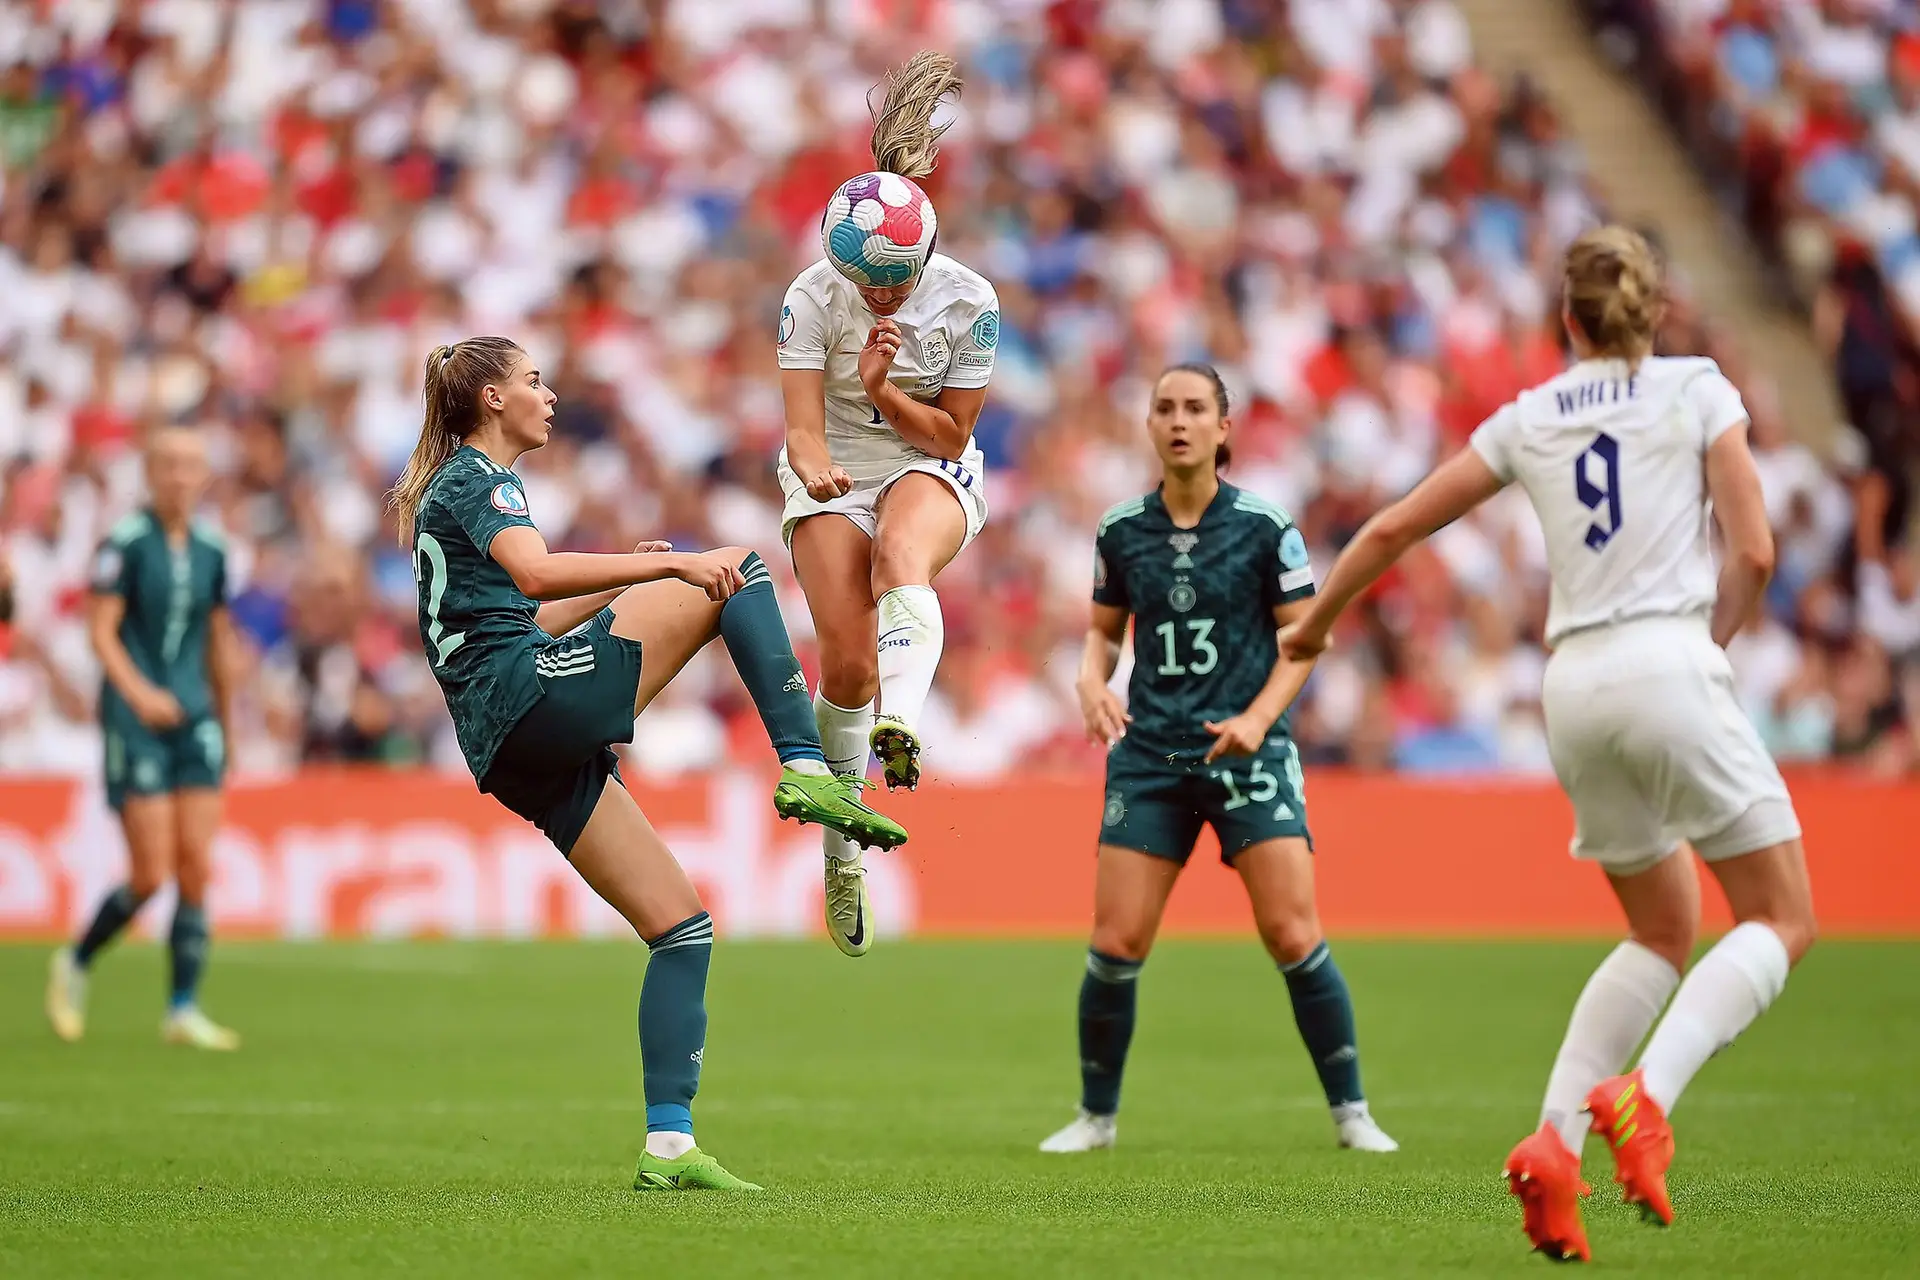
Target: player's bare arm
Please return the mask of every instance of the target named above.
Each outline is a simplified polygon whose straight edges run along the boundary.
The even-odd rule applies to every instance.
[[[185,714],[175,696],[146,677],[139,669],[120,637],[120,628],[126,613],[126,599],[118,594],[97,591],[91,598],[88,621],[89,638],[106,680],[121,695],[143,724],[156,729],[173,728],[182,722]]]
[[[1748,426],[1744,422],[1723,432],[1706,450],[1705,467],[1707,487],[1715,520],[1722,535],[1725,549],[1711,621],[1713,642],[1723,648],[1743,629],[1759,605],[1774,570],[1775,549],[1760,478],[1747,442]]]
[[[1504,484],[1473,449],[1463,449],[1422,481],[1412,492],[1370,518],[1341,554],[1304,616],[1283,630],[1281,640],[1283,657],[1300,661],[1312,659],[1328,647],[1332,626],[1351,601],[1364,591],[1416,543],[1463,516],[1504,488]]]
[[[1125,607],[1095,603],[1075,687],[1089,738],[1109,746],[1124,735],[1131,718],[1110,684],[1119,662],[1121,646],[1131,614]]]
[[[718,556],[654,551],[624,554],[558,553],[550,551],[538,531],[526,525],[503,530],[493,541],[487,553],[509,574],[517,588],[531,600],[568,603],[579,597],[623,589],[629,586],[676,577],[702,589],[713,601],[724,601],[745,584],[737,566]]]
[[[1220,722],[1205,722],[1204,727],[1216,740],[1203,759],[1208,763],[1225,756],[1245,756],[1254,754],[1264,745],[1274,725],[1299,694],[1312,671],[1316,658],[1292,659],[1283,650],[1274,665],[1267,681],[1253,701],[1240,714]],[[1311,606],[1310,598],[1276,606],[1273,611],[1276,625],[1283,634],[1287,627],[1305,616]]]
[[[816,502],[827,502],[852,490],[852,482],[846,471],[832,462],[826,436],[825,413],[825,372],[820,369],[783,369],[780,373],[785,418],[788,463]]]
[[[208,684],[213,696],[214,711],[230,751],[233,740],[233,699],[241,683],[241,654],[239,637],[228,608],[223,606],[212,609],[208,619],[209,639],[207,654]]]
[[[871,330],[859,358],[859,376],[877,412],[908,443],[935,457],[956,460],[963,456],[986,399],[986,389],[944,388],[932,404],[922,403],[903,393],[888,380],[888,373],[901,344],[902,334],[895,322],[881,318]]]
[[[536,613],[536,624],[550,636],[561,636],[586,622],[614,603],[626,588],[615,587],[599,592],[563,600],[555,600],[541,604]],[[672,543],[660,540],[647,540],[636,545],[633,553],[641,555],[671,552]]]

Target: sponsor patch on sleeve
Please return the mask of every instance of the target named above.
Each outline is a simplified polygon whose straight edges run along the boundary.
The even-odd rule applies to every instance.
[[[496,485],[491,494],[492,505],[498,510],[511,515],[526,516],[528,512],[527,503],[519,486],[515,482],[507,481]]]
[[[795,322],[791,306],[783,306],[778,327],[778,344],[784,347],[792,337],[795,327]]]
[[[98,588],[111,589],[116,586],[122,570],[123,555],[119,548],[108,544],[100,548],[95,558],[93,570],[94,585]]]
[[[985,312],[976,320],[971,330],[971,338],[974,345],[982,351],[992,351],[997,345],[999,322],[998,309]]]
[[[1303,536],[1297,527],[1290,527],[1283,533],[1279,546],[1279,559],[1284,570],[1297,570],[1309,567],[1310,562],[1307,547]]]

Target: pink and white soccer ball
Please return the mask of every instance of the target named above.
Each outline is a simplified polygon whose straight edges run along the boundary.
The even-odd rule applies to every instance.
[[[923,190],[912,180],[892,173],[870,172],[849,179],[833,194],[822,224],[822,240],[827,258],[842,275],[859,286],[885,288],[907,284],[923,269],[932,250],[937,227],[935,209]]]

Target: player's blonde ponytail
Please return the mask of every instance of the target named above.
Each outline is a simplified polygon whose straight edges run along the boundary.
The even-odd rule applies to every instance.
[[[925,50],[888,75],[883,103],[875,113],[870,148],[878,170],[917,180],[933,173],[938,155],[937,143],[951,123],[934,128],[931,121],[940,102],[950,94],[958,94],[964,86],[954,59],[948,55]]]
[[[1650,353],[1664,310],[1662,273],[1653,249],[1641,235],[1625,227],[1611,224],[1582,234],[1566,251],[1563,284],[1567,310],[1598,356],[1624,359],[1633,366]]]
[[[520,346],[509,338],[484,336],[436,347],[427,355],[424,373],[425,411],[420,436],[405,467],[387,498],[396,516],[401,546],[411,544],[414,520],[432,478],[480,424],[479,395],[483,386],[506,379],[523,352]]]

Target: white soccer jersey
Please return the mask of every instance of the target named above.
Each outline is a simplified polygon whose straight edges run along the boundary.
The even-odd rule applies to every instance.
[[[826,432],[830,456],[856,484],[879,482],[911,462],[931,456],[904,441],[873,407],[858,376],[858,355],[877,319],[855,288],[823,258],[798,276],[786,294],[779,324],[779,366],[784,369],[816,369],[825,371]],[[888,378],[916,400],[931,402],[944,387],[970,389],[986,387],[992,373],[999,326],[998,299],[987,279],[945,255],[933,254],[913,292],[892,319],[901,329],[903,340]]]
[[[1470,444],[1499,478],[1522,485],[1542,525],[1552,581],[1546,640],[1550,646],[1574,631],[1635,618],[1710,612],[1717,592],[1704,464],[1706,446],[1748,417],[1738,392],[1709,358],[1648,358],[1632,371],[1623,359],[1587,360],[1520,396],[1487,419],[1473,434]]]

